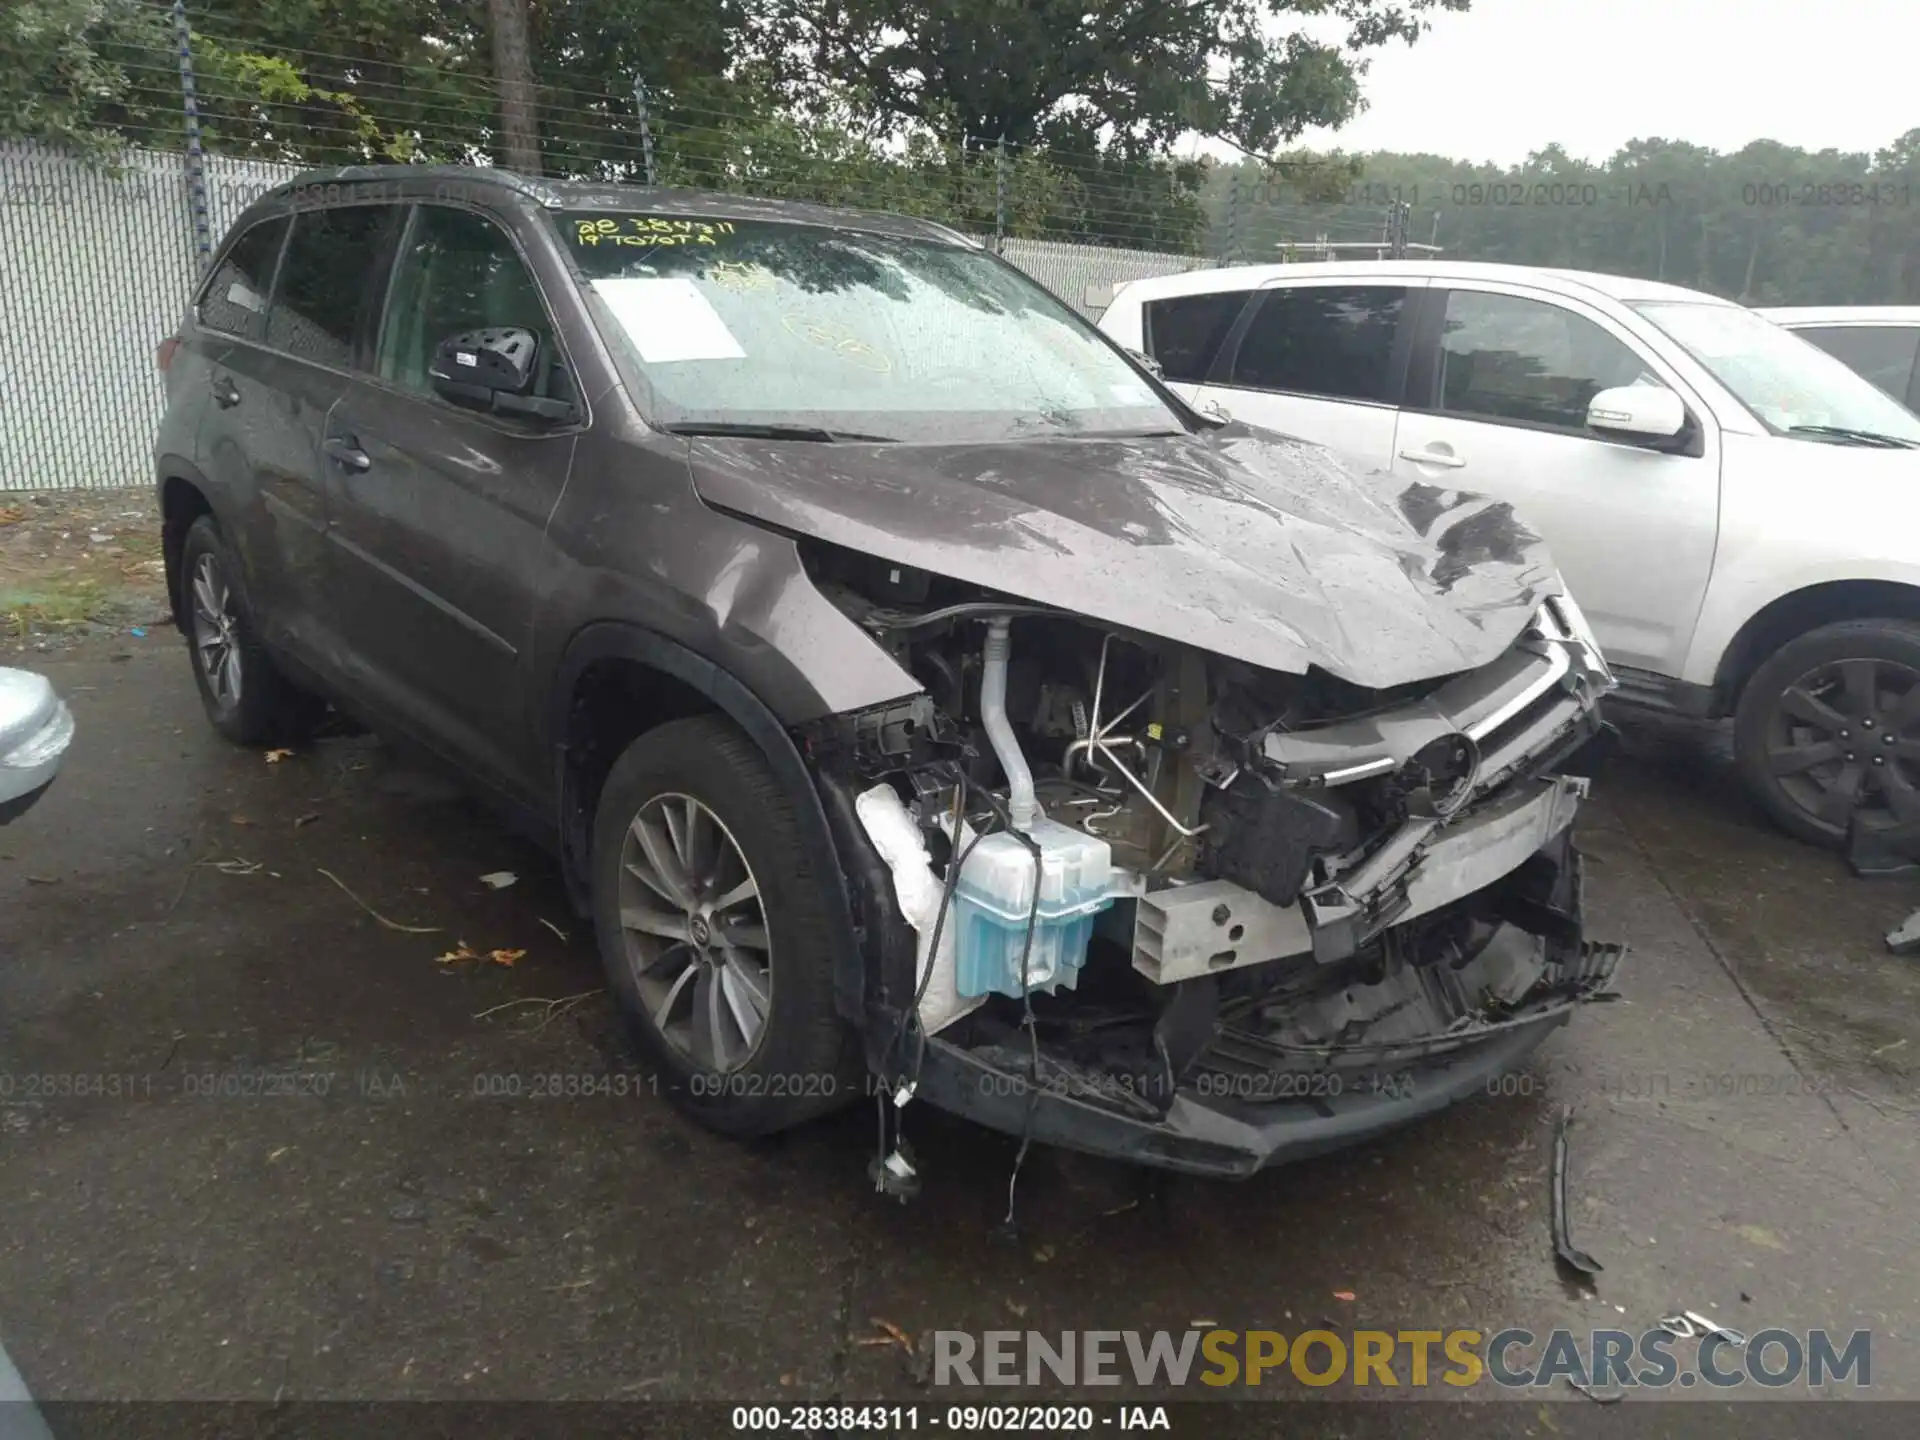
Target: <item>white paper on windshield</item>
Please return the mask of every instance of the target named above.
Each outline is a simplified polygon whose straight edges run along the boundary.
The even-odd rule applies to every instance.
[[[645,363],[747,358],[734,335],[691,279],[683,277],[600,278],[592,284],[634,343]]]

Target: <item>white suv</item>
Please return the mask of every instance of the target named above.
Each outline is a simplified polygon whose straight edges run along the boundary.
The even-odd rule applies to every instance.
[[[1175,391],[1245,422],[1322,443],[1406,478],[1409,504],[1423,488],[1477,491],[1508,502],[1544,535],[1621,681],[1620,699],[1697,716],[1734,716],[1739,763],[1755,798],[1785,829],[1819,843],[1920,841],[1920,419],[1831,356],[1736,304],[1671,285],[1589,273],[1469,263],[1377,261],[1226,268],[1134,282],[1118,290],[1100,325],[1114,340],[1153,359]]]

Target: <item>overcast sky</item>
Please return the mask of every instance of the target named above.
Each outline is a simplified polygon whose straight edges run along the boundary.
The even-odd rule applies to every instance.
[[[1513,163],[1554,140],[1577,156],[1601,161],[1634,137],[1658,136],[1728,151],[1763,137],[1806,148],[1874,151],[1920,123],[1920,0],[1475,0],[1468,14],[1437,13],[1430,32],[1411,47],[1396,43],[1375,51],[1363,87],[1370,108],[1338,132],[1310,132],[1301,142],[1314,148],[1430,152],[1464,160]]]

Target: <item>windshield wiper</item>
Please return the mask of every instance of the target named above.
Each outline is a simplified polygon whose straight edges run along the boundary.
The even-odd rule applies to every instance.
[[[1875,432],[1844,427],[1824,425],[1796,425],[1787,428],[1789,434],[1804,434],[1832,438],[1875,448],[1915,449],[1915,442]]]
[[[897,443],[897,437],[796,424],[710,421],[691,421],[668,424],[662,427],[667,432],[681,435],[743,438],[796,440],[821,443],[852,442]]]

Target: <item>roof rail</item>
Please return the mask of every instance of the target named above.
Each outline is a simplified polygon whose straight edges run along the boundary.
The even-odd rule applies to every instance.
[[[262,198],[292,190],[324,185],[362,183],[404,179],[458,179],[467,183],[489,184],[518,193],[545,206],[559,203],[554,191],[537,180],[501,167],[484,166],[389,164],[320,167],[300,172],[269,191]]]

